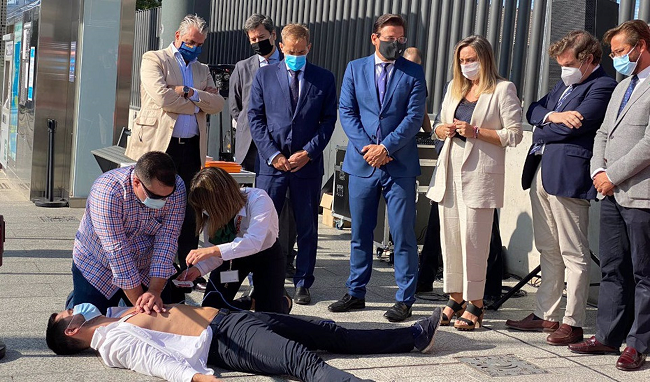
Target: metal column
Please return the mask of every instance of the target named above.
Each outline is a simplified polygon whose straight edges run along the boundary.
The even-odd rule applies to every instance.
[[[519,0],[519,7],[517,17],[517,24],[515,38],[515,42],[513,54],[512,68],[510,78],[517,88],[520,99],[523,94],[523,79],[524,65],[528,40],[528,31],[531,7],[531,0]]]
[[[527,58],[524,94],[524,110],[527,110],[529,104],[536,100],[537,82],[540,72],[540,60],[544,27],[544,19],[546,11],[546,0],[535,0],[533,12],[533,21],[530,39],[530,47]]]
[[[505,2],[503,24],[503,31],[501,40],[501,44],[499,56],[498,67],[499,74],[504,78],[508,78],[511,59],[511,48],[513,43],[514,35],[515,13],[517,6],[517,0],[506,0]]]

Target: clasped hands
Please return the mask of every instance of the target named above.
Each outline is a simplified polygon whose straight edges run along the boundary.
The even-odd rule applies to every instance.
[[[602,172],[597,173],[593,179],[593,183],[597,191],[601,194],[605,196],[609,196],[613,195],[615,186],[609,179],[605,171],[600,171]]]
[[[454,118],[453,123],[447,124],[440,124],[436,129],[435,133],[439,138],[446,137],[452,137],[458,134],[464,137],[475,137],[475,127],[466,122]]]
[[[274,167],[276,169],[280,171],[290,172],[294,172],[298,171],[304,167],[308,163],[310,159],[308,153],[304,150],[300,150],[291,155],[288,159],[281,153],[276,156],[271,163]]]
[[[393,158],[389,156],[387,150],[383,145],[375,144],[371,144],[363,147],[360,153],[364,154],[364,160],[371,166],[375,168],[379,168],[393,160]]]

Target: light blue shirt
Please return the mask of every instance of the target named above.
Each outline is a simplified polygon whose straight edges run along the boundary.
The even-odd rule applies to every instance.
[[[200,110],[199,106],[195,106],[195,114],[179,114],[173,130],[172,137],[181,138],[190,138],[199,135],[199,130],[196,115]],[[194,90],[193,95],[187,99],[197,103],[199,99],[198,92],[193,87],[193,80],[192,65],[196,63],[196,59],[186,64],[182,56],[176,47],[172,43],[170,45],[183,77],[183,85],[190,87]]]
[[[390,80],[390,76],[391,77],[394,70],[394,65],[395,61],[382,61],[376,53],[375,54],[375,82],[377,85],[382,69],[381,64],[383,63],[387,63],[386,70],[388,71],[387,76],[386,82],[387,84]]]
[[[263,67],[272,64],[278,63],[280,60],[279,54],[279,50],[276,47],[273,53],[269,56],[268,60],[264,57],[258,54],[258,58],[260,63],[260,67]]]

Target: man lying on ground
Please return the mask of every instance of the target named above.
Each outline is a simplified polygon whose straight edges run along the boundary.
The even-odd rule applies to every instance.
[[[97,350],[107,366],[131,369],[140,373],[163,378],[172,381],[218,381],[208,364],[236,371],[270,375],[289,375],[304,381],[360,381],[354,375],[330,366],[310,350],[326,350],[333,353],[356,354],[404,353],[416,349],[424,353],[432,352],[435,334],[440,322],[440,308],[435,308],[431,316],[420,320],[411,326],[392,329],[354,330],[341,327],[330,321],[312,321],[283,314],[241,311],[182,305],[168,305],[165,313],[137,314],[133,308],[124,311],[119,319],[103,316],[92,304],[82,304],[52,315],[49,320],[46,335],[47,345],[58,355],[74,354],[90,348]]]

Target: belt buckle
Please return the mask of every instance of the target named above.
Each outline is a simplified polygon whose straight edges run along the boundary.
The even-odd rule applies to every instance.
[[[186,142],[183,141],[183,138],[179,137],[178,138],[178,144],[180,145],[184,145]]]

